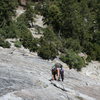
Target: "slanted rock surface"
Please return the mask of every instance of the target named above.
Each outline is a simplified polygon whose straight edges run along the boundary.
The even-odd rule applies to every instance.
[[[38,57],[36,53],[31,53],[27,50],[28,49],[11,47],[10,49],[6,49],[0,48],[0,100],[100,100],[100,81],[95,78],[95,79],[78,72],[72,69],[72,70],[67,69],[67,67],[63,68],[65,69],[65,78],[64,82],[50,81],[49,80],[51,77],[51,73],[50,71],[53,64],[53,62],[51,61],[44,60],[39,57]]]
[[[96,61],[92,61],[87,65],[88,66],[82,69],[82,73],[87,75],[88,76],[89,76],[95,79],[96,77],[99,81],[100,79],[100,62]]]
[[[29,29],[32,34],[34,38],[41,38],[43,35],[43,30],[40,30],[47,27],[48,26],[44,25],[43,18],[44,17],[40,15],[36,15],[34,18],[33,27],[29,28]],[[32,26],[32,25],[31,24],[31,26]]]

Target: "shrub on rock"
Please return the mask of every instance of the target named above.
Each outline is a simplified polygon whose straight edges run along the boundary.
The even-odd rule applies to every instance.
[[[10,48],[10,43],[9,42],[4,40],[5,39],[0,38],[0,46],[4,48]]]
[[[51,59],[54,59],[57,55],[58,53],[54,46],[55,45],[50,44],[46,44],[44,45],[43,45],[39,48],[38,53],[38,55],[44,59],[49,59],[47,60]]]
[[[65,55],[62,55],[60,58],[62,61],[68,64],[70,69],[73,68],[78,70],[78,71],[82,70],[80,69],[85,66],[85,62],[84,59],[81,58],[81,57],[71,50],[67,50]]]
[[[16,47],[20,48],[22,44],[21,43],[20,41],[15,41],[15,45],[14,43],[15,47]]]

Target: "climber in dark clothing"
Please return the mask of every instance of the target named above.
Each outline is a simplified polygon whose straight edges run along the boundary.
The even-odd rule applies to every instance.
[[[62,66],[61,65],[60,74],[62,81],[64,80],[64,70]]]
[[[52,80],[56,80],[60,81],[60,77],[61,78],[63,82],[64,78],[64,72],[63,67],[60,63],[56,63],[53,67],[51,71],[52,71]]]

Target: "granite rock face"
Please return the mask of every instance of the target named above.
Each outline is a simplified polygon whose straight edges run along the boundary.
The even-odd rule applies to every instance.
[[[88,76],[94,78],[98,78],[96,79],[100,80],[100,62],[96,61],[92,61],[87,65],[88,66],[82,69],[82,73]]]
[[[38,57],[36,53],[30,53],[27,49],[21,48],[18,49],[14,47],[7,49],[0,48],[0,100],[100,100],[100,81],[95,78],[95,79],[78,72],[72,69],[72,70],[67,69],[67,67],[63,68],[65,69],[65,78],[64,82],[50,81],[49,80],[51,77],[51,73],[50,71],[53,64],[53,62],[51,61],[42,60],[42,59]]]

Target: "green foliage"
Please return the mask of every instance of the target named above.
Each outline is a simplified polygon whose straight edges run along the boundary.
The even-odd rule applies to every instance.
[[[79,56],[74,52],[72,50],[68,50],[65,55],[61,56],[60,58],[61,60],[69,65],[69,68],[74,68],[78,70],[78,71],[82,70],[80,69],[85,66],[85,61]]]
[[[53,59],[57,56],[58,52],[59,48],[60,50],[61,44],[58,38],[54,32],[53,31],[51,27],[47,27],[49,28],[44,29],[44,34],[43,32],[44,36],[40,39],[40,47],[38,53],[39,57],[40,56],[44,59]]]
[[[2,28],[0,28],[0,35],[5,38],[17,38],[17,36],[19,32],[19,30],[17,25],[14,21],[12,24],[11,22],[9,26],[6,26]]]
[[[49,27],[45,29],[44,30],[44,34],[43,32],[44,37],[42,37],[42,40],[43,40],[49,44],[53,44],[55,47],[55,49],[60,50],[62,48],[62,44],[61,40],[54,32],[52,28],[53,27]],[[40,42],[42,43],[42,41]]]
[[[15,24],[13,22],[13,17],[15,17],[15,12],[16,14],[15,10],[18,5],[18,0],[13,0],[15,1],[11,0],[1,0],[0,3],[0,35],[4,38],[16,38],[16,30],[17,32]]]
[[[20,35],[20,40],[22,44],[25,48],[27,48],[31,51],[36,51],[37,49],[37,40],[33,38],[32,34],[31,33],[27,28],[26,26],[22,25],[20,25],[20,33],[19,37]]]
[[[100,1],[98,0],[96,7],[96,13],[97,17],[96,15],[97,22],[97,25],[100,32]]]
[[[19,24],[23,24],[27,26],[28,21],[27,23],[25,13],[21,14],[17,19],[17,23]]]
[[[98,56],[97,54],[98,51],[100,54],[100,51],[97,48],[97,47],[100,48],[100,35],[99,37],[100,29],[100,4],[99,0],[98,1],[94,0],[59,0],[47,0],[49,1],[44,1],[42,8],[42,14],[44,17],[44,22],[49,25],[53,27],[52,29],[56,34],[56,35],[60,37],[60,39],[61,43],[64,39],[64,43],[63,48],[66,49],[71,49],[75,51],[76,52],[86,52],[94,60],[99,58],[99,55]],[[61,51],[63,51],[62,49]]]
[[[59,5],[57,5],[58,3],[54,1],[55,2],[49,2],[49,0],[47,4],[45,3],[44,3],[42,11],[41,11],[44,17],[44,20],[45,24],[50,25],[52,25],[55,31],[56,30],[58,32],[59,32],[61,23],[62,23],[61,16],[61,11],[59,7]]]
[[[51,59],[54,59],[57,55],[58,54],[57,50],[56,50],[54,45],[53,44],[49,44],[45,43],[43,46],[42,44],[38,51],[38,55],[44,59],[49,59],[47,60]]]
[[[10,43],[1,38],[0,39],[0,46],[4,48],[10,48]]]
[[[31,47],[28,49],[32,52],[34,52],[38,51],[38,39],[36,39],[34,38],[31,43]]]
[[[18,40],[14,42],[15,47],[21,48],[21,44],[22,45],[20,41],[19,42]]]
[[[35,13],[33,7],[29,4],[28,3],[26,9],[25,13],[24,13],[17,18],[17,22],[18,22],[27,26],[28,27],[32,27],[35,15]]]
[[[6,26],[4,25],[9,25],[12,21],[12,16],[16,15],[15,14],[15,9],[17,5],[18,1],[17,3],[17,0],[12,1],[14,0],[1,0],[0,3],[0,28]]]
[[[93,34],[93,41],[92,42],[100,45],[100,31],[99,31]]]
[[[4,37],[5,38],[19,38],[21,41],[20,42],[18,41],[15,42],[15,46],[18,47],[22,46],[21,45],[21,44],[26,48],[27,48],[31,51],[36,51],[37,49],[37,40],[33,38],[32,34],[31,33],[25,24],[22,23],[24,22],[19,21],[18,22],[14,22],[9,25],[11,26],[7,26],[3,29],[2,27],[0,30],[0,36]]]
[[[54,59],[57,55],[59,51],[65,54],[66,55],[61,57],[64,62],[68,61],[68,64],[73,68],[80,70],[82,66],[84,66],[83,60],[77,54],[70,51],[66,53],[66,49],[69,49],[74,51],[75,52],[85,52],[89,55],[88,57],[89,61],[91,59],[96,60],[100,60],[100,1],[94,0],[45,0],[41,2],[35,4],[37,4],[37,5],[34,10],[29,0],[26,7],[26,11],[21,16],[16,19],[16,22],[12,20],[15,14],[15,10],[17,6],[17,0],[1,0],[0,7],[0,38],[1,40],[0,45],[4,47],[10,47],[9,43],[4,41],[7,38],[15,38],[20,39],[20,42],[16,40],[15,46],[16,46],[20,47],[21,43],[25,48],[27,48],[31,51],[38,51],[38,55],[45,59]],[[31,33],[28,28],[33,26],[32,22],[33,23],[35,15],[35,13],[39,11],[40,9],[40,14],[44,16],[44,24],[46,24],[49,26],[45,29],[43,29],[43,34],[44,36],[39,39],[34,39]],[[38,30],[40,30],[39,27]]]
[[[42,10],[42,5],[39,1],[38,3],[35,3],[35,7],[34,7],[36,15],[37,14],[41,14]]]
[[[26,9],[25,15],[27,24],[28,25],[33,23],[34,19],[33,17],[35,17],[34,11],[31,5],[29,4],[31,3],[28,3]]]
[[[0,28],[0,37],[2,38],[6,37],[6,35],[5,37],[6,33],[4,29],[2,28]]]
[[[37,40],[33,38],[33,37],[30,31],[28,30],[29,24],[33,22],[34,21],[33,16],[34,18],[33,14],[34,16],[34,11],[32,7],[28,1],[28,3],[26,8],[26,12],[19,17],[16,22],[12,20],[12,18],[15,14],[15,9],[17,5],[17,0],[13,1],[13,0],[8,1],[6,0],[1,0],[0,7],[0,19],[1,17],[0,22],[0,33],[1,39],[0,46],[4,47],[8,47],[10,46],[7,41],[6,43],[3,39],[3,38],[7,39],[5,38],[17,38],[21,40],[22,41],[17,41],[15,42],[15,46],[20,47],[21,45],[21,44],[26,48],[27,48],[31,51],[36,51],[37,49]]]
[[[92,48],[89,52],[89,56],[90,54],[91,59],[95,60],[99,60],[100,62],[100,45],[95,43],[92,45]]]
[[[55,40],[56,42],[56,36],[52,28],[51,27],[47,27],[49,28],[46,28],[42,31],[45,31],[43,33],[45,41],[46,40],[48,40],[48,42]]]
[[[29,49],[31,51],[36,51],[37,49],[37,43],[33,38],[32,40],[32,36],[27,34],[26,34],[22,37],[21,41],[24,47]]]
[[[66,40],[65,46],[66,48],[71,49],[77,52],[81,51],[82,47],[80,45],[79,41],[75,39],[69,38]]]

